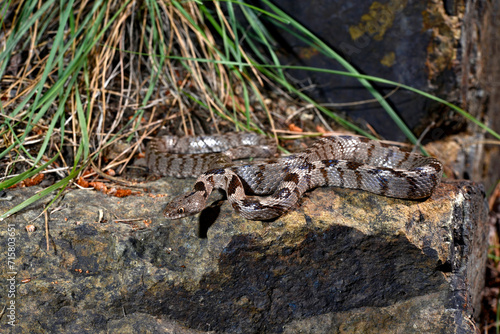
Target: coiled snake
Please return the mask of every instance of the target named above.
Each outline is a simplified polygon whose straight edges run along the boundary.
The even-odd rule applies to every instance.
[[[347,188],[360,189],[384,196],[405,199],[419,199],[429,197],[440,182],[442,173],[442,165],[438,160],[362,137],[346,136],[323,137],[303,152],[280,158],[272,158],[263,163],[251,163],[232,167],[232,159],[239,159],[250,156],[265,157],[273,156],[276,147],[264,137],[247,133],[233,133],[224,135],[179,138],[170,136],[161,137],[151,141],[147,148],[146,157],[148,166],[152,172],[163,176],[188,177],[198,177],[194,185],[193,190],[174,199],[164,208],[164,215],[171,220],[195,214],[203,210],[209,195],[216,187],[225,190],[229,201],[236,212],[247,219],[256,220],[269,220],[280,216],[294,206],[307,190],[321,186],[334,186]],[[255,195],[270,195],[265,197]]]

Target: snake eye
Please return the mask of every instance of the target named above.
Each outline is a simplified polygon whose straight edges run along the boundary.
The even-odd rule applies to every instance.
[[[181,208],[178,208],[177,212],[179,213],[177,214],[184,214],[185,210],[183,207],[179,207]]]

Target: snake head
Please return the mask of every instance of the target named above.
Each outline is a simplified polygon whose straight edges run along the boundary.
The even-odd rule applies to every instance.
[[[181,195],[175,198],[169,203],[166,206],[163,211],[164,216],[169,219],[178,219],[189,216],[193,215],[200,212],[205,208],[206,202],[206,198],[203,196],[204,192],[196,191],[192,191],[192,192]]]

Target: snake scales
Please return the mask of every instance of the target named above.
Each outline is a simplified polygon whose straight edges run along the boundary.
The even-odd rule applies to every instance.
[[[203,210],[209,195],[216,188],[224,189],[234,210],[247,219],[256,220],[268,220],[278,217],[293,207],[307,190],[321,186],[334,186],[347,188],[360,189],[384,196],[406,199],[417,199],[429,197],[440,182],[442,173],[442,165],[438,160],[362,137],[344,136],[324,137],[318,140],[309,148],[300,153],[280,158],[272,158],[263,163],[251,163],[238,166],[232,165],[232,160],[250,156],[269,157],[274,155],[276,147],[265,138],[254,134],[242,133],[233,133],[224,135],[176,138],[172,136],[164,136],[151,141],[147,148],[146,157],[148,166],[152,172],[163,176],[188,177],[198,177],[192,191],[175,198],[164,208],[164,214],[167,218],[176,219],[195,214]],[[255,195],[270,195],[265,197]]]

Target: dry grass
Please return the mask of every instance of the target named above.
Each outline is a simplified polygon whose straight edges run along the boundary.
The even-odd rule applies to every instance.
[[[86,173],[88,161],[92,158],[102,170],[115,169],[121,174],[129,161],[143,148],[142,141],[163,126],[175,134],[191,134],[232,129],[272,132],[274,124],[262,91],[266,77],[251,65],[251,60],[239,43],[232,40],[237,34],[227,20],[217,1],[206,8],[193,2],[159,1],[110,1],[83,1],[69,2],[61,9],[58,2],[13,1],[0,6],[3,14],[0,63],[1,135],[2,182],[0,189],[12,186],[39,173],[51,174],[56,185],[52,190],[66,186],[69,182]],[[107,161],[104,152],[115,144],[124,142],[128,144],[122,153]],[[205,22],[209,17],[225,29],[223,36],[215,34]],[[225,40],[225,51],[218,48],[221,39]]]

